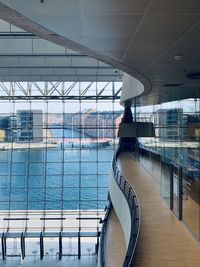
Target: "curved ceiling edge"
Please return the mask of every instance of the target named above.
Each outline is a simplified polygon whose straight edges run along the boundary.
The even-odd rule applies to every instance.
[[[57,44],[68,48],[74,50],[78,52],[97,59],[105,63],[123,71],[128,74],[139,80],[144,86],[144,91],[136,96],[142,96],[147,94],[151,89],[151,84],[149,80],[140,73],[135,70],[131,68],[127,65],[114,59],[107,56],[101,54],[85,46],[75,42],[67,38],[57,34],[42,26],[33,21],[7,6],[1,3],[0,4],[0,19],[2,19],[28,32],[30,32],[42,38]],[[132,102],[131,98],[125,101]]]

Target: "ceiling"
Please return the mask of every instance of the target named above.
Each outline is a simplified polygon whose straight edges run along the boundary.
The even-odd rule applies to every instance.
[[[72,50],[40,38],[31,33],[25,32],[11,24],[0,19],[0,81],[3,82],[42,81],[116,81],[122,81],[123,72],[104,63],[98,60],[81,54]]]
[[[25,30],[57,44],[76,50],[93,57],[122,70],[130,74],[138,79],[144,84],[147,95],[140,97],[137,102],[144,104],[158,103],[175,99],[194,97],[199,97],[199,90],[200,78],[188,79],[188,74],[200,72],[200,0],[194,0],[187,1],[177,0],[92,0],[44,0],[44,4],[39,1],[16,0],[0,0],[0,18],[1,18]],[[182,55],[181,60],[175,60],[174,55]]]

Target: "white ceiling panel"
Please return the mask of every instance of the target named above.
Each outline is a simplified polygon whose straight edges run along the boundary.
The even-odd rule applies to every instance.
[[[196,24],[187,34],[188,37],[199,37],[200,35],[200,21],[199,19],[199,23]]]
[[[55,69],[54,71],[54,75],[76,75],[75,70],[76,69],[69,68],[71,69],[67,68],[62,68],[58,69]]]
[[[0,75],[10,75],[11,74],[8,68],[7,69],[3,68],[0,68]]]
[[[75,14],[76,15],[79,11],[78,6],[79,8],[79,0],[61,0],[57,1],[53,0],[44,0],[44,4],[43,2],[42,4],[40,0],[36,1],[18,0],[10,0],[8,1],[4,0],[0,2],[4,2],[6,4],[10,3],[10,6],[15,9],[22,12],[26,12],[28,16],[32,16],[36,14],[39,16],[41,15],[48,16],[55,15],[53,16],[58,16],[62,14],[63,13],[69,15]]]
[[[26,68],[11,68],[13,69],[9,69],[9,75],[29,75],[33,74],[31,70],[32,69]]]
[[[82,56],[80,57],[76,56],[78,57],[73,57],[71,60],[71,62],[72,66],[79,67],[97,67],[98,65],[98,61],[95,59],[90,58],[86,57],[82,57]]]
[[[18,65],[19,67],[23,67],[24,65],[24,67],[29,66],[35,67],[39,66],[44,65],[45,62],[43,57],[19,57],[18,60]],[[10,66],[13,66],[11,63]]]
[[[149,11],[151,13],[192,13],[200,13],[200,9],[199,0],[191,0],[187,1],[183,0],[154,0],[154,1]]]
[[[18,57],[4,57],[6,56],[2,57],[0,55],[0,66],[3,67],[11,67],[9,66],[17,67],[19,62],[18,61]]]
[[[53,57],[49,56],[50,57],[45,57],[44,62],[45,60],[45,65],[51,67],[58,67],[62,66],[64,67],[71,66],[71,58],[69,57],[64,57],[66,56],[60,57],[55,57],[57,56]]]
[[[43,68],[33,68],[31,71],[33,75],[53,75],[54,73],[54,69],[50,68],[47,69]]]
[[[44,20],[47,28],[48,29],[59,34],[70,37],[70,38],[80,36],[82,36],[83,32],[82,31],[82,27],[80,17],[79,15],[75,16],[76,15],[68,15],[61,13],[57,16],[56,17],[53,13],[51,16],[47,17],[43,16],[44,15],[38,16],[37,14],[37,20],[39,24],[43,24]],[[58,26],[59,24],[59,28]]]
[[[6,31],[9,32],[10,30],[10,24],[9,23],[2,20],[0,20],[0,31],[2,32]]]
[[[157,38],[159,37],[162,38],[177,38],[189,30],[194,24],[198,22],[200,18],[198,14],[190,15],[168,14],[161,14],[157,15],[147,15],[139,30],[137,34],[137,36],[141,36]]]
[[[130,37],[135,31],[141,19],[141,16],[139,15],[132,16],[128,15],[119,15],[121,16],[113,15],[108,16],[106,15],[101,15],[97,16],[91,15],[89,16],[85,16],[84,18],[85,32],[86,38],[89,37],[121,37],[119,38],[126,37]]]
[[[174,38],[168,38],[164,36],[163,37],[154,37],[154,38],[142,36],[137,36],[139,37],[135,38],[129,50],[131,53],[131,51],[142,52],[146,51],[157,52],[162,52],[165,50],[175,42],[177,40]]]
[[[49,54],[61,55],[74,54],[73,49],[106,62],[97,64],[104,69],[98,69],[99,80],[109,76],[109,71],[114,72],[117,67],[141,80],[147,88],[153,85],[152,93],[145,98],[147,102],[153,99],[162,99],[168,90],[162,88],[162,84],[183,80],[185,88],[190,86],[187,82],[186,75],[188,71],[199,72],[200,22],[200,0],[194,0],[187,1],[177,0],[88,0],[44,0],[44,3],[24,0],[10,0],[12,7],[22,15],[18,15],[11,10],[0,9],[0,17],[15,25],[58,44],[52,45],[41,40],[33,39],[31,43],[24,40],[12,44],[10,39],[8,43],[0,38],[0,53],[21,53],[25,54],[31,51],[39,54],[43,53],[41,61],[37,60],[32,62],[32,68],[44,60],[48,69],[50,74],[53,69],[49,68],[54,65],[54,72],[61,73],[59,77],[63,79],[66,70],[60,67],[71,64],[76,67],[96,67],[97,61],[93,60],[80,58],[64,59],[45,57],[43,56]],[[93,77],[87,68],[87,74],[80,68],[80,74],[70,75],[76,79]],[[173,57],[177,54],[183,54],[182,62],[176,62]],[[109,64],[116,67],[110,70],[105,68]],[[45,71],[39,76],[46,79]],[[14,66],[15,60],[9,62]],[[21,57],[19,63],[23,66]],[[26,64],[31,63],[27,58]],[[9,64],[5,59],[5,66]],[[0,2],[9,3],[6,1],[0,0]],[[115,79],[120,79],[119,74]],[[92,73],[97,70],[93,68]],[[0,67],[4,63],[0,62]],[[181,91],[177,89],[176,93]]]
[[[97,69],[90,69],[86,68],[88,69],[80,68],[82,69],[78,68],[76,70],[76,75],[85,75],[83,76],[90,75],[88,76],[93,75],[97,75],[98,74]],[[109,75],[109,72],[106,71],[107,75]]]
[[[110,14],[114,15],[125,14],[139,14],[144,13],[146,8],[150,1],[150,0],[101,0],[102,1],[96,0],[82,0],[83,8],[84,15],[89,15],[93,14],[94,15]]]
[[[108,51],[117,50],[122,50],[124,51],[128,46],[130,39],[131,38],[109,37],[87,37],[85,43],[86,45],[92,47],[90,48],[97,50],[95,51],[100,51],[105,50],[103,51],[110,50]]]
[[[14,41],[13,43],[11,38],[9,42],[9,39],[0,39],[0,54],[16,54],[27,53],[31,53],[32,51],[32,40],[28,39],[24,39],[22,40],[18,39]]]
[[[54,44],[45,40],[39,39],[34,39],[33,41],[33,45],[32,49],[33,53],[37,54],[42,53],[46,54],[51,53],[65,53],[65,48],[61,46]]]

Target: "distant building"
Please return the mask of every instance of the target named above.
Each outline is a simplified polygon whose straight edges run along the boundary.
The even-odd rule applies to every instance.
[[[1,116],[0,119],[0,129],[4,129],[4,130],[8,128],[9,122],[9,117],[7,116]]]
[[[176,108],[172,109],[159,109],[157,113],[158,133],[160,140],[167,141],[169,141],[184,140],[185,132],[185,119],[183,115],[183,109],[181,108]]]
[[[85,110],[83,113],[65,114],[64,123],[65,121],[65,127],[69,128],[82,133],[82,136],[86,136],[96,138],[115,138],[117,135],[118,126],[121,121],[122,116],[122,112],[118,111],[116,112],[106,111],[98,112],[94,109],[88,109],[90,110]]]
[[[83,124],[85,134],[92,137],[105,138],[115,138],[117,135],[118,126],[121,121],[122,116],[122,112],[108,112],[104,111],[102,112],[98,112],[94,111],[96,112],[91,112],[86,115],[84,122],[84,126]]]
[[[187,123],[186,134],[187,140],[197,141],[200,140],[200,118],[199,116],[191,115],[187,115]]]
[[[1,130],[0,128],[0,142],[6,141],[5,140],[5,130]]]
[[[17,130],[16,117],[15,115],[12,115],[8,116],[1,116],[0,119],[0,124],[1,138],[1,142],[6,141],[4,142],[9,142],[16,141],[17,139]]]
[[[26,141],[39,142],[43,141],[43,111],[41,110],[18,110],[17,113],[17,126],[18,130],[17,137],[18,141]]]
[[[44,113],[44,125],[62,125],[63,123],[63,114],[59,113]]]

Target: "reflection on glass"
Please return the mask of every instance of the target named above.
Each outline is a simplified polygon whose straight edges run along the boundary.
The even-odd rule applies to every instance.
[[[194,177],[189,176],[186,174],[184,174],[183,181],[183,219],[185,224],[186,224],[196,237],[199,237],[200,225],[200,185],[199,180],[194,179]]]
[[[156,132],[156,138],[140,138],[140,147],[142,151],[141,163],[155,176],[159,176],[159,165],[161,162],[161,195],[170,205],[170,171],[169,167],[171,163],[176,165],[177,168],[182,167],[184,171],[183,186],[183,221],[199,240],[200,218],[200,149],[200,99],[191,99],[193,98],[165,103],[161,103],[160,105],[141,107],[137,107],[137,119],[140,121],[153,122]],[[178,203],[178,173],[174,173],[173,182],[173,191],[174,209],[177,213],[179,208]],[[156,167],[158,171],[156,175],[155,167]],[[159,177],[155,179],[159,181]]]

